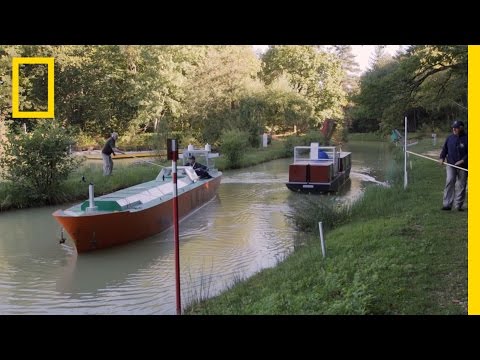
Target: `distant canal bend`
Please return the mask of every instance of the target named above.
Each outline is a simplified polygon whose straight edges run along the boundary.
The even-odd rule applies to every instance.
[[[0,314],[175,314],[175,300],[173,234],[171,230],[142,241],[78,256],[70,239],[59,245],[60,229],[51,214],[59,206],[0,213]],[[217,197],[180,223],[180,264],[182,272],[182,306],[193,299],[209,297],[219,293],[237,279],[248,277],[264,268],[273,266],[293,251],[296,237],[301,236],[286,220],[299,196],[286,188],[290,159],[281,159],[249,168],[225,172]],[[344,149],[353,153],[351,180],[341,196],[345,201],[358,197],[366,186],[383,183],[391,162],[387,144],[368,142],[349,143]]]

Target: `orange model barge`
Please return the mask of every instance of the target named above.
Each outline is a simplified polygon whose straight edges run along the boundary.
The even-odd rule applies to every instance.
[[[146,238],[169,228],[173,223],[173,188],[171,167],[164,167],[154,180],[94,198],[92,185],[92,194],[89,200],[71,207],[65,210],[57,210],[52,214],[74,241],[78,253],[106,248]],[[178,209],[179,219],[185,216],[214,197],[221,181],[222,173],[213,168],[209,168],[208,172],[211,177],[207,179],[200,179],[191,166],[177,166]],[[219,156],[206,150],[188,150],[197,156],[204,153],[207,167],[209,158]]]

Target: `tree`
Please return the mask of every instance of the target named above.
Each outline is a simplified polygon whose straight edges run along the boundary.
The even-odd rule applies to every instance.
[[[133,62],[135,62],[138,73],[135,84],[135,92],[139,106],[138,115],[131,125],[132,131],[152,131],[160,132],[166,136],[172,131],[184,131],[186,126],[181,117],[186,113],[185,100],[185,93],[188,77],[193,75],[197,62],[203,58],[205,53],[205,47],[201,46],[141,46],[136,48],[130,47],[129,51]]]
[[[223,130],[228,129],[243,128],[245,119],[241,117],[240,106],[242,99],[258,91],[261,85],[256,79],[256,75],[260,69],[260,62],[250,46],[208,46],[205,56],[199,63],[187,84],[185,102],[187,111],[186,116],[193,136],[201,141],[213,144],[218,141]],[[248,115],[248,112],[243,112],[243,115]]]
[[[55,57],[55,112],[56,120],[60,121],[63,126],[72,126],[80,129],[88,134],[107,134],[113,129],[124,131],[136,113],[137,104],[133,102],[133,89],[131,85],[132,75],[129,71],[126,57],[118,46],[37,46],[28,45],[18,47],[17,56],[28,57]],[[43,110],[46,95],[43,84],[46,80],[46,69],[35,65],[30,69],[23,70],[25,75],[21,77],[19,93],[20,97],[20,108],[34,111]]]
[[[12,57],[16,56],[18,50],[18,46],[0,46],[0,158],[2,153],[2,145],[6,140],[6,130],[5,121],[11,117],[12,108],[11,95],[11,75]]]
[[[357,86],[358,80],[358,76],[360,69],[358,64],[355,59],[355,55],[353,54],[351,45],[335,45],[333,47],[334,53],[338,56],[343,72],[342,87],[345,92],[349,95]]]
[[[271,46],[262,58],[262,67],[261,78],[267,85],[271,84],[274,80],[284,76],[288,81],[292,89],[309,101],[314,110],[314,115],[316,118],[316,125],[320,125],[326,118],[343,118],[343,107],[346,103],[346,95],[341,86],[342,76],[343,72],[338,57],[320,50],[314,46]]]
[[[369,64],[371,69],[375,69],[377,67],[382,66],[391,59],[391,56],[386,53],[386,45],[376,45],[373,53],[370,58]]]
[[[355,97],[356,105],[355,113],[357,119],[371,119],[379,124],[383,132],[388,133],[392,127],[401,126],[405,113],[412,119],[410,130],[415,130],[425,124],[432,127],[442,123],[446,126],[454,117],[467,118],[467,81],[468,55],[466,46],[442,45],[411,46],[405,53],[400,53],[393,59],[379,63],[361,77],[360,93]]]
[[[311,103],[306,98],[295,91],[288,85],[288,80],[282,77],[277,80],[268,86],[264,94],[265,110],[265,125],[276,131],[284,132],[293,129],[295,125],[300,132],[305,132],[308,128],[316,125],[317,118],[315,118],[314,109]]]

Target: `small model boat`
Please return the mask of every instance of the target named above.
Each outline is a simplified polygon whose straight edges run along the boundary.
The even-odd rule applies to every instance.
[[[311,143],[311,146],[298,146],[294,147],[294,163],[289,165],[289,179],[286,186],[293,191],[319,193],[322,192],[336,192],[349,178],[351,167],[351,153],[340,151],[337,147],[325,146],[321,146],[317,143]]]

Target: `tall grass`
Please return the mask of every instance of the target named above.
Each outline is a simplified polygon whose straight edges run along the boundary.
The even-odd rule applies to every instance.
[[[200,270],[196,270],[194,276],[191,269],[186,270],[187,276],[187,280],[183,282],[185,282],[188,284],[187,289],[182,295],[185,304],[189,304],[189,306],[194,306],[197,304],[201,303],[210,297],[211,295],[213,279],[212,275],[213,271],[213,262],[210,267],[209,271],[205,271],[205,268],[204,264]]]

